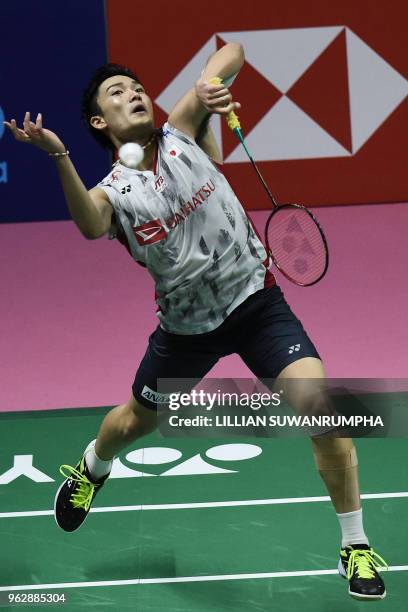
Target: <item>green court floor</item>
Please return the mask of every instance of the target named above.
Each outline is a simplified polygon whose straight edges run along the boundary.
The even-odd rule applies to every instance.
[[[95,437],[100,421],[108,408],[89,409],[0,415],[0,601],[11,588],[18,592],[64,592],[68,600],[61,610],[123,610],[180,612],[271,611],[341,612],[359,610],[368,605],[389,612],[407,611],[408,563],[406,518],[408,514],[408,482],[407,441],[403,439],[366,439],[357,441],[366,530],[372,544],[392,567],[385,577],[388,594],[386,600],[370,604],[355,601],[347,595],[347,583],[336,574],[340,533],[336,517],[315,468],[309,440],[250,438],[207,439],[165,438],[156,432],[123,451],[107,484],[101,491],[84,526],[77,532],[68,535],[57,528],[52,514],[54,495],[63,478],[58,471],[60,463],[75,464],[89,440]],[[36,605],[36,610],[50,610],[51,605]]]

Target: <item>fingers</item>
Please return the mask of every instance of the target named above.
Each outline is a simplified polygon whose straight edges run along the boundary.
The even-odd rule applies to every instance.
[[[196,89],[203,95],[207,96],[216,94],[220,92],[224,92],[224,96],[228,89],[222,83],[217,85],[209,83],[210,82],[200,79],[196,82]]]
[[[23,121],[24,131],[31,137],[38,135],[41,129],[41,128],[38,124],[39,119],[39,115],[37,115],[37,119],[35,124],[32,120],[31,122],[31,117],[30,112],[26,112]]]
[[[210,90],[213,92],[220,91],[227,88],[225,86],[223,83],[215,84],[211,83],[208,81],[202,81],[202,82],[210,92]]]
[[[26,112],[24,116],[23,123],[23,129],[18,128],[17,124],[15,119],[11,119],[11,122],[5,121],[3,122],[6,127],[11,131],[13,135],[18,141],[23,142],[32,142],[33,137],[41,135],[42,131],[42,117],[41,113],[38,113],[35,123],[31,121],[31,117],[30,112]]]
[[[220,90],[218,86],[215,87],[216,91],[211,91],[215,88],[211,85],[206,93],[206,100],[207,104],[216,104],[220,106],[229,104],[228,103],[232,100],[232,96],[229,90],[222,86]]]
[[[23,123],[23,127],[25,132],[30,135],[30,112],[26,112],[24,116]]]
[[[222,96],[213,97],[209,97],[208,100],[207,104],[214,106],[226,106],[232,101],[232,97],[230,93],[227,94]]]
[[[12,133],[16,140],[20,141],[21,142],[30,142],[31,140],[30,136],[23,130],[17,127],[17,125],[15,119],[13,119],[9,122],[5,121],[4,123],[6,126]]]
[[[207,84],[206,82],[205,87],[206,91],[209,96],[225,95],[230,92],[229,91],[223,84],[217,85]]]
[[[232,111],[240,109],[241,107],[240,102],[232,102],[232,96],[228,88],[221,84],[219,85],[212,85],[205,82],[202,82],[200,86],[199,97],[206,108],[211,112],[223,115],[227,115]]]
[[[241,104],[238,102],[232,102],[225,106],[214,107],[212,108],[212,112],[223,115],[228,115],[230,112],[239,110],[241,108]]]
[[[42,132],[42,118],[40,113],[38,113],[35,123],[30,120],[29,125],[31,136],[41,136]]]

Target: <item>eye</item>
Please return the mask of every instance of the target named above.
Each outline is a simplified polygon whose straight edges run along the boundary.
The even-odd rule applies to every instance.
[[[120,89],[112,91],[112,95],[114,95],[121,94],[122,92],[122,90],[118,90]]]
[[[140,87],[136,89],[136,92],[141,93],[145,93],[143,88],[140,88]]]

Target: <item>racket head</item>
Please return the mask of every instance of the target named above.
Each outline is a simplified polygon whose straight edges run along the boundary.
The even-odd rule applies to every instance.
[[[269,216],[265,228],[265,241],[268,253],[275,265],[284,276],[299,286],[312,286],[321,280],[327,272],[329,261],[329,255],[327,243],[324,233],[319,223],[312,213],[306,207],[296,204],[284,204],[276,207]]]

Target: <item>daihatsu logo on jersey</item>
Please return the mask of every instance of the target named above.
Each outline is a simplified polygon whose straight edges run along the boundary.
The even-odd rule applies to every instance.
[[[167,238],[167,233],[160,219],[155,219],[139,226],[133,228],[133,231],[136,237],[138,244],[142,246],[149,245],[158,242]]]
[[[190,213],[195,211],[197,207],[206,202],[206,201],[216,189],[213,179],[209,179],[196,193],[191,196],[189,201],[183,203],[177,212],[165,220],[167,227],[171,230],[173,229],[182,222],[186,220]]]
[[[167,238],[167,231],[170,231],[177,227],[180,223],[186,220],[190,213],[195,211],[198,206],[203,205],[215,190],[216,186],[213,180],[209,179],[200,189],[191,196],[190,200],[186,202],[172,215],[165,219],[167,230],[160,219],[156,219],[136,227],[132,228],[137,240],[138,244],[142,246],[153,244]]]
[[[255,159],[259,161],[346,157],[355,155],[365,144],[383,125],[408,94],[408,80],[348,27],[341,25],[332,26],[227,32],[215,33],[160,94],[155,101],[164,111],[169,112],[179,98],[181,92],[191,87],[192,75],[199,75],[209,56],[217,50],[217,40],[223,43],[240,42],[245,49],[246,63],[239,76],[241,89],[251,93],[246,100],[240,99],[248,116],[252,117],[252,124],[246,135],[247,144]],[[226,163],[248,162],[245,151],[235,140],[227,137],[228,129],[219,116],[215,116],[212,123]]]

